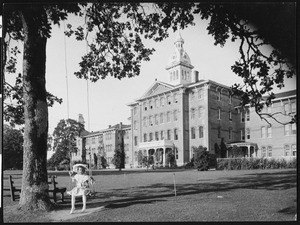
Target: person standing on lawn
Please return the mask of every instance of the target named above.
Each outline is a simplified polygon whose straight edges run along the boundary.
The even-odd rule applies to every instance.
[[[71,195],[71,209],[70,214],[74,213],[75,209],[75,197],[78,196],[82,196],[82,200],[83,204],[82,212],[85,212],[86,208],[86,196],[91,192],[90,185],[92,185],[95,183],[94,179],[86,174],[87,166],[83,164],[77,164],[73,166],[73,171],[69,172],[73,183],[74,179],[76,182],[76,187],[66,193],[70,195]]]

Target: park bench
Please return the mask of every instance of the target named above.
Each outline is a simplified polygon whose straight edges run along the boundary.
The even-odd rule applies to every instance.
[[[10,191],[11,195],[11,200],[14,201],[16,200],[16,197],[15,192],[17,192],[21,193],[21,188],[17,188],[14,186],[14,182],[11,175],[9,175],[9,189],[7,188],[3,188],[3,190],[7,190]]]
[[[55,179],[56,179],[56,176],[54,175],[50,176],[48,176],[48,180],[49,188],[48,192],[54,193],[53,194],[53,199],[55,203],[57,202],[57,198],[56,194],[59,193],[61,194],[61,199],[63,203],[64,201],[64,193],[66,192],[66,188],[65,187],[63,188],[58,188],[56,185],[58,184]]]
[[[59,188],[55,185],[57,185],[56,179],[55,181],[56,176],[52,175],[53,176],[48,176],[48,180],[49,188],[48,192],[50,192],[53,194],[53,198],[55,203],[57,202],[57,193],[61,193],[61,199],[63,203],[64,201],[64,194],[66,190],[66,188]],[[11,195],[11,200],[14,201],[16,200],[16,196],[15,193],[17,192],[21,193],[21,188],[18,188],[14,186],[14,182],[12,178],[12,175],[9,175],[9,189],[7,188],[3,188],[3,190],[7,190],[10,191]]]

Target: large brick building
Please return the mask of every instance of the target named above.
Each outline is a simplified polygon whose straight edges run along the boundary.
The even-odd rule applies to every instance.
[[[118,147],[121,135],[124,135],[126,160],[126,167],[138,165],[138,152],[141,151],[145,156],[154,155],[156,152],[160,154],[161,164],[165,166],[166,154],[170,151],[174,151],[177,165],[183,165],[190,161],[193,156],[193,148],[201,145],[206,148],[212,153],[217,153],[217,157],[228,157],[228,151],[220,154],[221,141],[229,148],[235,145],[243,148],[245,157],[261,157],[296,156],[296,124],[283,125],[273,120],[269,120],[269,124],[258,116],[252,108],[242,109],[238,107],[240,100],[236,97],[231,95],[229,87],[211,80],[203,78],[194,68],[188,55],[184,49],[184,41],[178,32],[174,45],[174,52],[171,56],[166,67],[169,82],[167,83],[156,80],[140,98],[128,104],[131,110],[131,125],[125,126],[121,124],[96,132],[83,135],[78,139],[78,146],[83,143],[91,153],[97,152],[105,156],[111,165],[114,149]],[[283,112],[276,114],[276,118],[280,121],[286,122],[288,118],[285,114],[290,113],[296,113],[296,90],[279,94],[273,104],[264,111],[269,112]]]
[[[290,124],[291,116],[296,115],[296,90],[291,91],[280,93],[275,95],[275,99],[269,107],[263,109],[262,113],[274,114],[275,120],[268,117],[269,116],[264,116],[265,120],[261,118],[255,113],[254,108],[250,108],[247,114],[248,115],[246,119],[245,124],[246,141],[252,142],[256,143],[259,150],[257,155],[260,157],[268,157],[291,156],[296,156],[297,152],[296,139],[296,123]]]
[[[130,155],[130,146],[131,142],[130,140],[131,126],[120,123],[113,126],[109,126],[108,128],[94,132],[83,131],[79,137],[77,137],[76,144],[78,151],[72,154],[72,161],[82,161],[82,155],[86,154],[85,155],[87,163],[91,162],[91,165],[95,166],[95,158],[96,156],[98,161],[102,155],[106,160],[108,165],[112,167],[112,161],[115,149],[120,148],[121,142],[123,138],[124,144],[124,148],[126,157],[125,158],[125,162],[128,166],[132,160]],[[84,123],[83,116],[79,114],[78,122]]]
[[[183,47],[184,41],[179,33],[174,43],[175,50],[170,59],[166,68],[168,72],[169,79],[169,83],[165,83],[160,81],[155,81],[145,93],[145,94],[134,102],[127,104],[131,107],[132,139],[132,146],[134,154],[134,160],[133,164],[137,165],[137,156],[139,149],[146,155],[152,155],[158,150],[162,155],[162,164],[165,164],[165,156],[168,151],[174,149],[177,165],[182,165],[190,161],[193,155],[193,147],[197,147],[200,145],[207,147],[213,154],[215,151],[215,146],[220,145],[222,138],[224,142],[231,142],[243,140],[240,135],[245,131],[245,124],[239,120],[240,116],[236,107],[240,101],[237,98],[231,95],[229,87],[210,80],[205,80],[199,75],[198,71],[192,71],[193,67],[190,59]]]

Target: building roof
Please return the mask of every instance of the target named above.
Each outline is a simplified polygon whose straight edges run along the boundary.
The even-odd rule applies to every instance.
[[[84,130],[82,131],[81,131],[79,136],[82,137],[90,134],[91,133],[85,130]]]
[[[91,132],[85,131],[82,135],[81,133],[80,137],[96,136],[94,135],[102,134],[107,131],[111,130],[115,130],[122,129],[120,130],[131,128],[131,125],[126,125],[121,123],[117,123],[119,124],[114,125],[102,130]]]
[[[295,90],[290,90],[292,91],[288,91],[275,94],[275,97],[278,98],[283,98],[292,96],[297,95],[297,91]]]

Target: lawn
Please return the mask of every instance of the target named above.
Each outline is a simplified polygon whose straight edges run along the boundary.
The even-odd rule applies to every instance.
[[[82,204],[79,198],[76,202],[76,209],[78,213],[74,215],[69,215],[70,205],[70,196],[67,197],[65,203],[58,202],[56,211],[49,213],[37,212],[33,214],[21,213],[16,210],[17,202],[11,202],[8,192],[4,191],[3,202],[3,210],[4,222],[50,222],[54,221],[73,222],[115,222],[182,221],[294,221],[297,208],[297,171],[292,169],[254,170],[224,171],[209,171],[201,172],[194,170],[186,170],[182,169],[145,171],[144,169],[119,171],[111,170],[93,171],[92,175],[96,179],[96,183],[93,187],[96,192],[96,197],[88,199],[87,206],[89,213],[85,214],[79,214]],[[56,172],[59,185],[71,189],[73,185],[65,172]],[[4,171],[4,186],[6,186],[8,171]],[[16,184],[21,181],[15,171]],[[176,187],[176,197],[174,186],[174,179]]]

